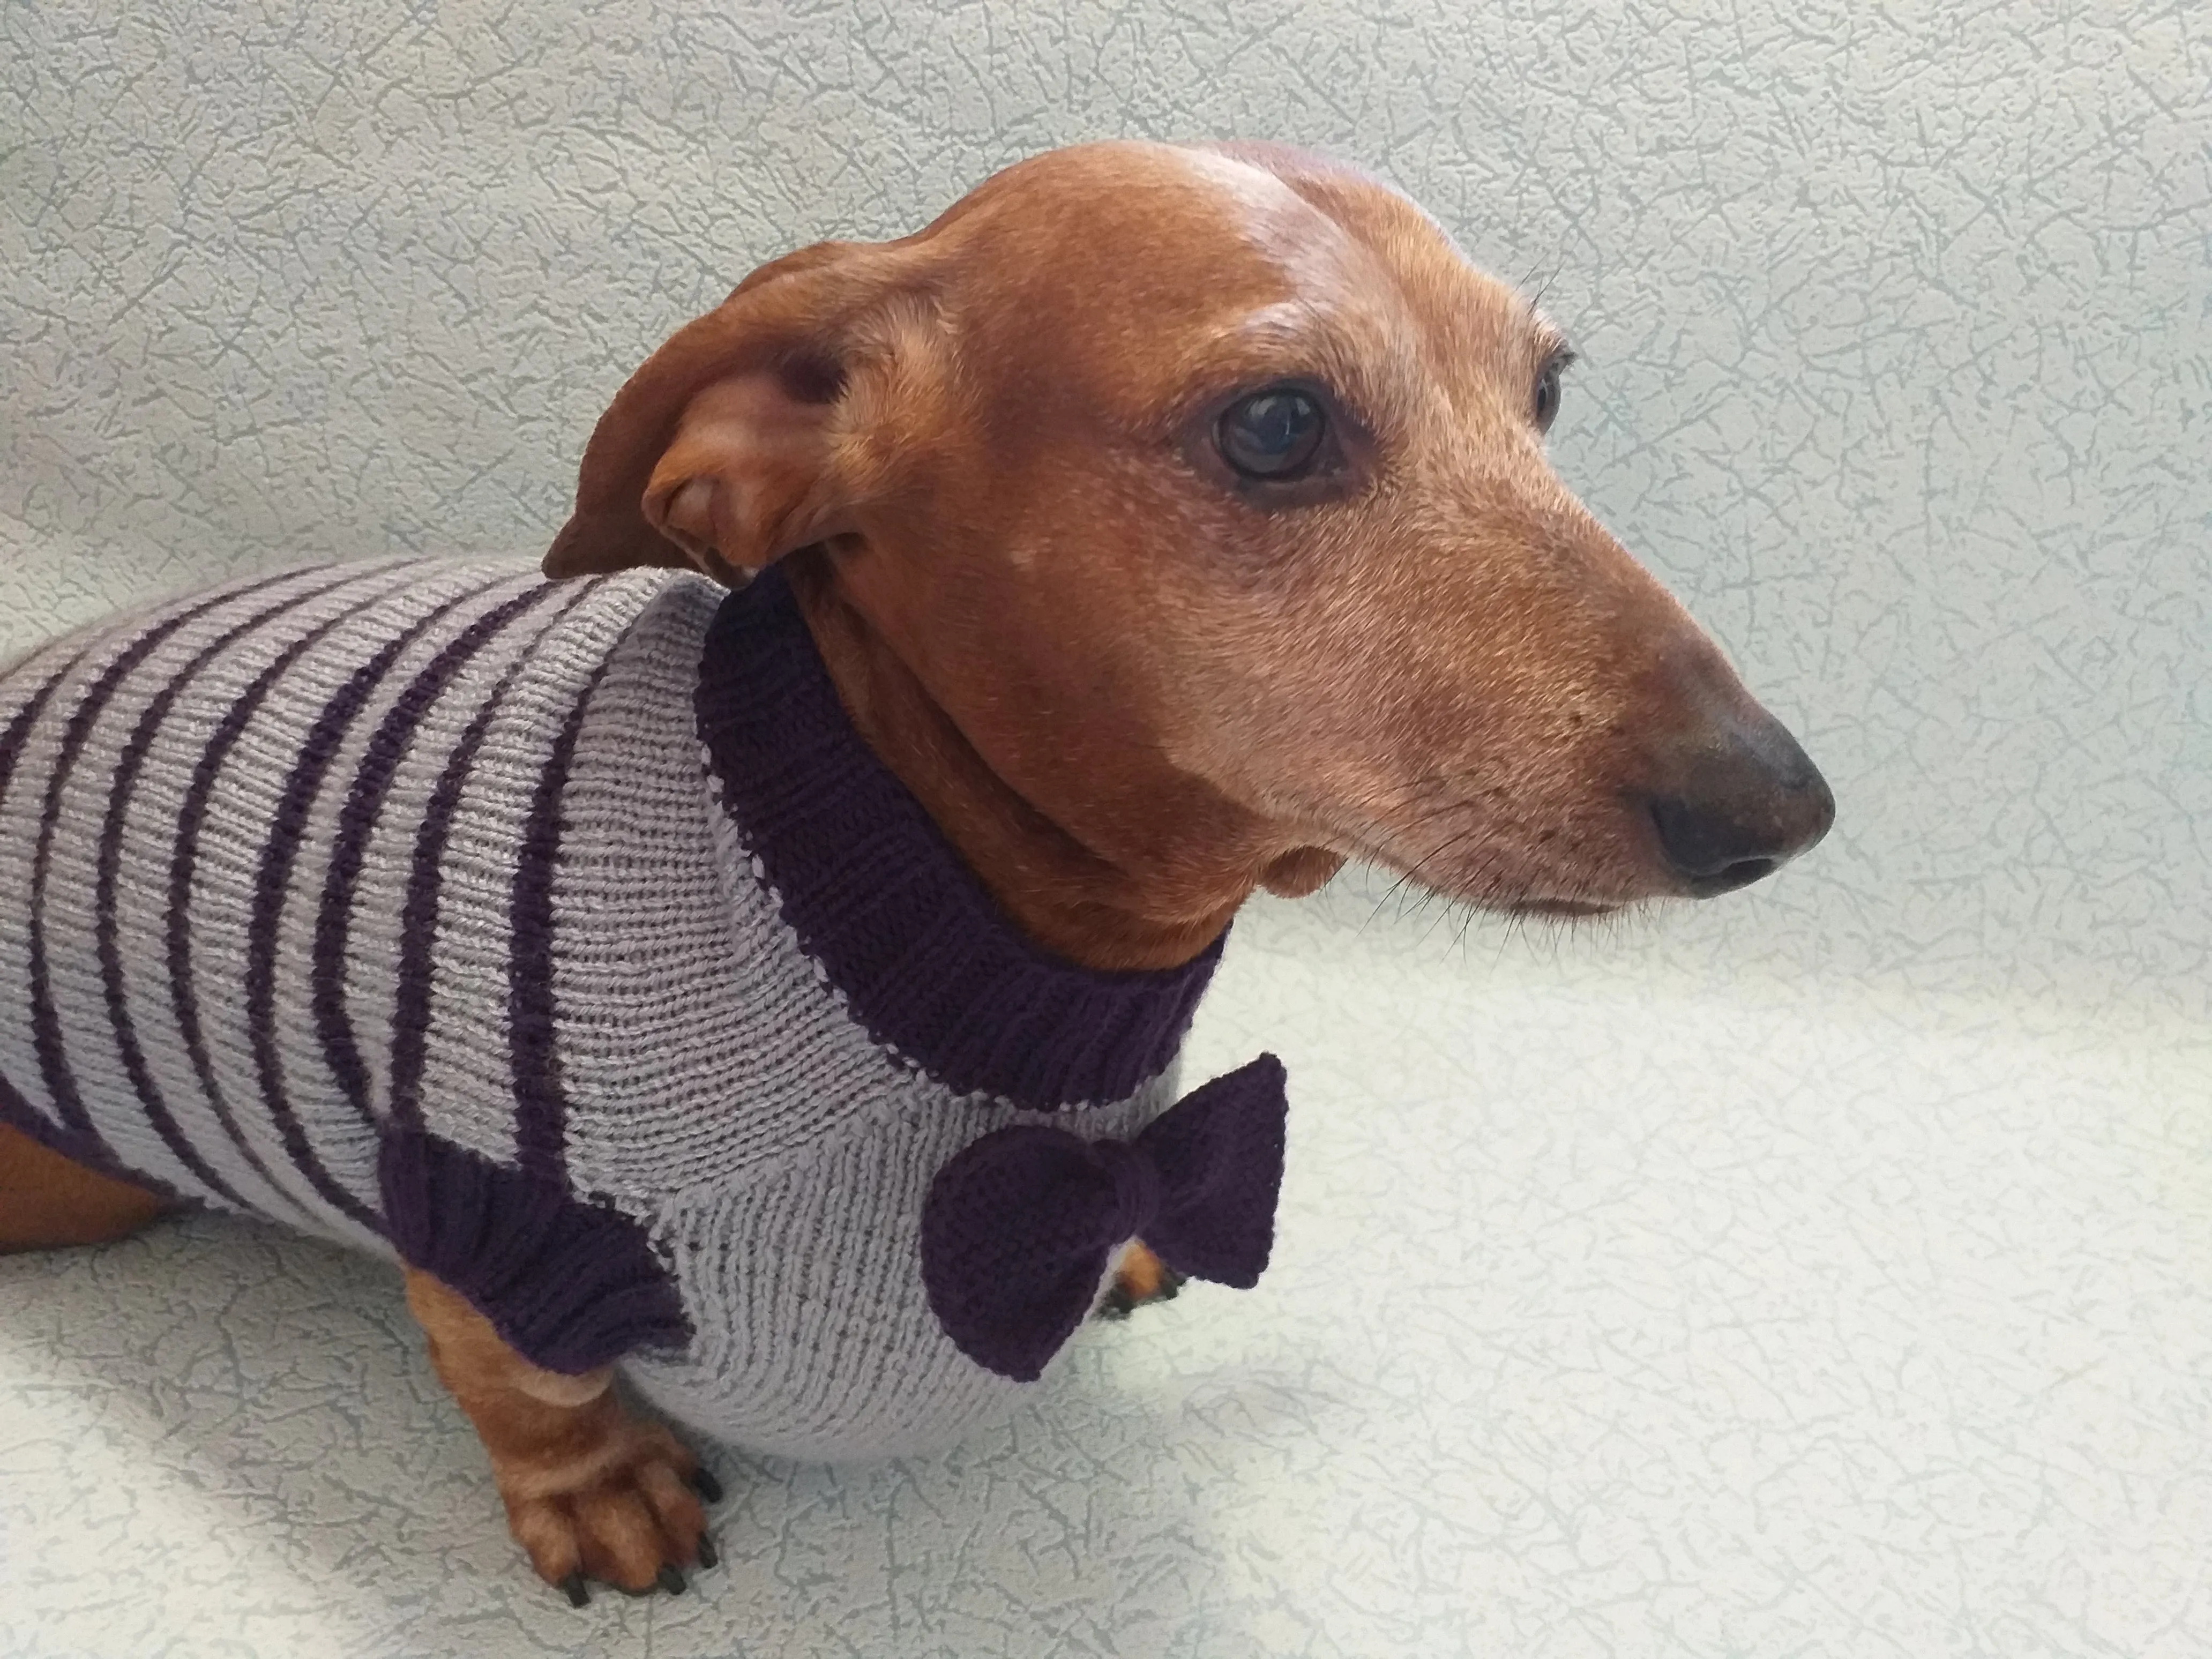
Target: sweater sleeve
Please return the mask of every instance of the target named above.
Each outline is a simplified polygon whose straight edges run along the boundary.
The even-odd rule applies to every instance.
[[[557,1182],[498,1164],[420,1128],[392,1124],[386,1129],[378,1166],[384,1211],[392,1243],[405,1263],[437,1278],[474,1305],[520,1355],[546,1370],[573,1375],[594,1370],[642,1348],[682,1348],[693,1336],[678,1289],[641,1224],[611,1207],[578,1198]]]

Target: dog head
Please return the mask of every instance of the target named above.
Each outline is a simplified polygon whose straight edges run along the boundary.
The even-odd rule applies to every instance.
[[[993,177],[917,235],[884,245],[821,244],[769,264],[666,343],[620,392],[586,449],[575,514],[547,557],[551,574],[690,564],[727,582],[800,550],[999,780],[1085,847],[1133,873],[1310,891],[1350,855],[1374,859],[1449,896],[1492,908],[1570,915],[1741,887],[1819,841],[1833,817],[1830,791],[1790,735],[1751,697],[1711,641],[1559,481],[1543,447],[1568,355],[1560,332],[1516,293],[1477,270],[1417,206],[1363,173],[1274,147],[1104,143],[1044,155]]]

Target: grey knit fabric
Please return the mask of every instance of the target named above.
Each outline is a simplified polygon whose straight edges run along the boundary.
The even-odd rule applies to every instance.
[[[91,1164],[381,1254],[457,1261],[504,1332],[562,1318],[555,1357],[590,1352],[592,1310],[526,1261],[471,1281],[468,1265],[515,1249],[468,1215],[395,1216],[391,1142],[397,1127],[490,1192],[527,1192],[573,1251],[640,1237],[639,1273],[673,1287],[656,1340],[621,1357],[638,1389],[671,1416],[719,1438],[793,1456],[846,1458],[938,1447],[1009,1411],[1025,1388],[963,1358],[933,1316],[916,1264],[919,1217],[932,1177],[960,1149],[1007,1123],[1048,1121],[1086,1138],[1132,1133],[1171,1102],[1171,1065],[1121,1096],[1028,1111],[988,1090],[954,1087],[867,1029],[828,965],[808,951],[708,763],[694,708],[708,633],[725,596],[702,580],[644,574],[553,586],[521,562],[463,560],[314,568],[237,586],[57,644],[0,676],[0,1116]]]

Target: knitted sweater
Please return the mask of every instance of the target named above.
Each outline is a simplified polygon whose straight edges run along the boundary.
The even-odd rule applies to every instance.
[[[1175,1056],[1220,947],[1173,972],[1102,975],[1050,957],[1018,933],[848,722],[786,583],[773,570],[738,593],[653,572],[554,586],[514,561],[399,562],[303,570],[236,585],[61,642],[0,675],[0,1118],[78,1160],[171,1193],[397,1256],[460,1290],[526,1358],[570,1373],[615,1362],[668,1414],[720,1438],[786,1455],[848,1458],[939,1446],[1007,1412],[1097,1293],[1109,1244],[1138,1230],[1177,1235],[1200,1272],[1248,1284],[1264,1261],[1280,1152],[1279,1069],[1261,1062],[1223,1081],[1244,1127],[1191,1133],[1203,1101],[1170,1110]]]

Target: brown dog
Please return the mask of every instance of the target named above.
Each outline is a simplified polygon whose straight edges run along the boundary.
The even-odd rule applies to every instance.
[[[1095,969],[1168,969],[1203,951],[1256,887],[1303,896],[1352,857],[1376,860],[1456,899],[1500,910],[1568,917],[1740,887],[1817,842],[1833,816],[1826,784],[1678,605],[1574,501],[1545,460],[1565,343],[1529,304],[1474,268],[1418,208],[1366,176],[1282,149],[1112,143],[1047,155],[994,177],[918,235],[882,246],[823,244],[768,264],[657,353],[619,392],[586,452],[576,512],[545,562],[554,576],[691,564],[728,583],[781,558],[848,714],[1007,912],[1036,944]],[[665,1430],[627,1418],[603,1372],[558,1375],[526,1362],[454,1291],[416,1272],[408,1291],[440,1373],[482,1435],[517,1536],[547,1580],[681,1587],[677,1565],[707,1560],[694,1460]],[[0,1131],[0,1247],[95,1242],[138,1227],[160,1207],[149,1195]],[[1158,1264],[1138,1249],[1121,1270],[1130,1300],[1158,1289]]]

